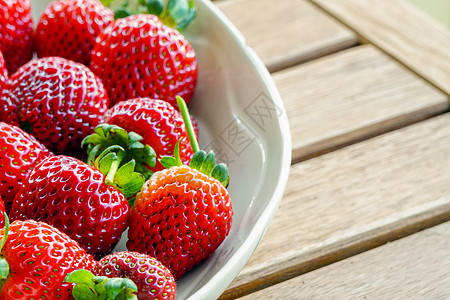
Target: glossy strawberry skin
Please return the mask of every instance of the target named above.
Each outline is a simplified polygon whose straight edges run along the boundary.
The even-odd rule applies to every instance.
[[[16,221],[11,224],[7,240],[0,253],[7,261],[10,268],[10,275],[3,283],[0,289],[0,299],[70,299],[71,284],[63,283],[65,275],[77,269],[84,269],[93,271],[96,264],[91,255],[87,254],[79,245],[65,234],[45,223],[29,220],[25,221]],[[0,231],[0,239],[4,236],[4,227]]]
[[[9,80],[8,76],[8,72],[6,68],[6,64],[2,53],[0,50],[0,93],[5,88],[7,88],[7,85]]]
[[[228,191],[219,181],[187,166],[181,166],[163,170],[154,174],[144,186],[142,190],[137,196],[130,217],[133,221],[129,226],[127,248],[131,251],[145,253],[156,258],[169,268],[176,279],[180,278],[185,272],[191,269],[214,252],[228,234],[231,226],[233,211]]]
[[[68,235],[75,240],[89,253],[97,258],[110,252],[119,241],[122,233],[127,227],[130,210],[128,202],[124,195],[113,187],[104,183],[105,177],[100,171],[74,158],[66,156],[53,156],[44,160],[32,170],[14,200],[10,216],[12,220],[19,220],[32,219],[45,222],[52,225]]]
[[[158,100],[147,98],[137,98],[118,103],[106,112],[102,120],[103,122],[116,125],[139,134],[143,137],[142,143],[150,145],[155,150],[157,157],[157,162],[155,167],[150,169],[154,171],[162,170],[164,168],[158,160],[163,156],[173,156],[175,146],[177,141],[180,140],[180,156],[183,163],[188,164],[193,154],[193,152],[181,114],[170,104],[162,100]]]
[[[98,123],[98,118],[107,110],[109,103],[108,97],[100,80],[86,66],[58,57],[48,57],[34,60],[21,67],[10,79],[10,87],[2,93],[0,102],[4,108],[3,121],[19,126],[34,136],[53,152],[76,155],[76,150],[81,151],[81,141],[86,135],[90,134]]]
[[[6,211],[5,212],[5,207],[4,202],[0,196],[0,228],[3,228],[5,224],[5,221],[4,214]]]
[[[47,148],[32,136],[15,126],[0,121],[0,194],[4,200],[7,212],[9,212],[15,196],[26,179],[26,177],[30,172],[34,166],[47,157],[53,155]]]
[[[18,68],[27,62],[32,58],[33,50],[33,25],[30,0],[0,0],[0,49],[2,52],[5,59],[7,68],[10,74],[14,73]]]
[[[96,275],[101,276],[127,278],[131,279],[137,285],[138,289],[137,295],[138,299],[175,299],[176,291],[176,285],[174,277],[164,265],[156,259],[150,256],[135,252],[123,251],[104,256],[98,263],[95,270]]]
[[[108,26],[114,21],[114,13],[97,0],[61,0],[53,2],[46,8],[41,16],[36,29],[35,42],[38,57],[55,56],[63,57],[89,66],[91,53],[96,37]]]
[[[98,37],[92,53],[91,68],[102,80],[111,99],[112,104],[129,99],[141,97],[148,97],[167,101],[176,107],[176,95],[182,96],[187,103],[192,98],[197,80],[197,62],[194,50],[185,38],[176,30],[162,24],[155,15],[133,15],[116,21],[102,33]]]

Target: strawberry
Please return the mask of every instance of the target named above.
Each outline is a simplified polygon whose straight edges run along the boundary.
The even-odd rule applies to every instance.
[[[27,176],[35,165],[45,158],[53,154],[32,136],[15,126],[0,121],[0,194],[3,198],[6,207],[6,211],[9,212],[14,198]]]
[[[188,101],[192,98],[197,80],[197,59],[193,48],[179,31],[165,25],[155,15],[133,15],[116,21],[98,36],[92,52],[91,68],[102,80],[113,104],[128,99],[142,97],[147,97],[164,100],[176,106],[175,96],[180,95]]]
[[[4,57],[1,51],[0,52],[0,93],[5,87],[6,89],[9,80],[8,76],[8,72],[6,68],[6,63],[5,65]]]
[[[69,299],[72,284],[63,282],[66,274],[78,269],[94,270],[95,260],[90,256],[77,243],[55,228],[45,223],[29,220],[25,221],[16,221],[0,230],[0,236],[2,240],[0,246],[1,251],[0,276],[1,283],[0,294],[0,299]]]
[[[19,126],[34,136],[53,152],[75,155],[84,137],[93,130],[98,123],[98,118],[107,110],[109,103],[108,97],[100,80],[86,66],[59,57],[47,57],[31,61],[22,67],[10,78],[11,82],[10,87],[2,93],[0,102],[4,108],[3,121]]]
[[[117,243],[127,226],[129,211],[129,205],[124,195],[112,186],[105,184],[105,176],[99,171],[77,159],[65,156],[53,156],[44,160],[34,168],[14,200],[10,215],[11,219],[16,220],[32,219],[49,223],[65,233],[78,242],[89,253],[98,257],[110,252]]]
[[[178,154],[177,146],[175,150],[175,157],[163,157],[162,164],[170,168],[155,173],[137,195],[129,217],[133,220],[129,225],[127,248],[131,251],[135,251],[148,254],[156,258],[169,268],[176,279],[180,278],[184,273],[211,255],[222,242],[229,232],[233,213],[231,199],[225,186],[228,184],[228,170],[224,164],[215,165],[215,159],[212,151],[207,155],[202,151],[197,151],[198,147],[184,102],[180,100],[179,105],[184,118],[195,153],[191,161],[190,166],[182,165]]]
[[[0,196],[0,227],[4,227],[5,223],[5,216],[4,218],[5,212],[5,207],[4,202]]]
[[[10,74],[14,73],[19,67],[27,62],[32,58],[33,52],[33,25],[30,0],[0,0],[0,49],[2,52],[5,59],[7,68]]]
[[[189,142],[188,134],[181,115],[171,104],[162,100],[156,100],[148,98],[138,98],[117,103],[105,113],[103,121],[110,124],[114,124],[127,130],[135,132],[143,137],[142,143],[150,145],[155,150],[157,157],[157,161],[156,166],[151,170],[156,171],[164,169],[159,161],[160,157],[173,155],[173,149],[178,140],[180,140],[180,156],[183,163],[188,164],[193,154],[192,148]]]
[[[37,53],[38,57],[53,56],[60,56],[89,66],[91,52],[97,35],[101,32],[114,21],[114,15],[112,11],[104,6],[99,0],[59,0],[51,3],[44,11],[40,18],[36,31],[35,40]]]
[[[175,299],[176,289],[175,279],[167,268],[163,264],[153,257],[143,254],[135,252],[123,251],[108,255],[102,258],[97,265],[95,269],[95,273],[100,276],[127,278],[131,279],[136,285],[138,289],[137,295],[138,299]]]
[[[89,253],[99,257],[110,252],[121,238],[121,234],[127,227],[130,207],[126,198],[132,198],[143,185],[144,177],[133,170],[143,168],[140,164],[149,163],[154,160],[154,155],[147,146],[142,145],[139,141],[141,137],[124,133],[123,129],[112,126],[98,126],[95,134],[85,139],[89,141],[103,136],[120,144],[109,147],[98,155],[94,161],[92,166],[68,156],[55,156],[45,159],[31,171],[14,200],[10,216],[14,220],[34,219],[38,221],[44,221],[64,232],[79,243]],[[97,153],[99,146],[90,148],[90,154]]]

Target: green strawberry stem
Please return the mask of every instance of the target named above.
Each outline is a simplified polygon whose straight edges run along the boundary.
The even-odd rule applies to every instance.
[[[95,276],[89,271],[82,269],[67,274],[64,281],[75,284],[72,290],[73,297],[77,300],[91,299],[94,300],[137,300],[138,298],[134,293],[138,291],[136,284],[131,280],[127,278],[110,278],[103,276]]]
[[[190,166],[191,168],[196,169],[205,174],[218,180],[226,187],[229,185],[229,174],[228,167],[222,163],[216,164],[215,155],[213,151],[210,151],[207,155],[205,151],[200,149],[195,133],[186,103],[182,97],[178,96],[176,98],[179,109],[184,121],[190,142],[194,152],[194,154],[191,159]],[[173,166],[181,166],[182,164],[179,154],[179,140],[175,146],[174,157],[165,156],[161,158],[160,162],[164,167],[169,168]]]
[[[105,175],[105,184],[114,186],[121,191],[129,201],[131,206],[134,199],[135,194],[140,191],[144,183],[153,173],[148,167],[155,167],[156,161],[156,155],[153,149],[148,145],[141,144],[142,137],[136,133],[132,132],[128,132],[119,126],[106,124],[100,124],[94,129],[94,133],[86,137],[82,142],[82,146],[87,146],[87,150],[88,156],[87,163],[93,166]]]
[[[176,96],[176,100],[181,114],[183,118],[190,142],[194,153],[198,152],[200,149],[192,123],[187,105],[183,98],[179,96]]]
[[[3,282],[8,277],[9,273],[9,265],[6,259],[2,256],[0,256],[0,287]],[[0,242],[0,253],[7,240],[9,231],[9,227],[10,223],[9,224],[9,219],[6,213],[4,213],[5,223],[5,232],[3,237],[1,241]]]
[[[139,14],[150,14],[155,15],[166,25],[176,29],[181,32],[185,29],[196,16],[196,9],[193,0],[101,0],[103,4],[113,10],[115,15],[115,19],[122,18],[132,15]]]

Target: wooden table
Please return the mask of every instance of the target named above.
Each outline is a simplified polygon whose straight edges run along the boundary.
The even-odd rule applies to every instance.
[[[220,299],[374,299],[450,299],[450,119],[449,106],[450,84],[450,30],[401,0],[285,0],[281,1],[259,0],[222,0],[214,2],[240,30],[271,71],[285,104],[292,132],[293,158],[288,186],[278,211],[262,241],[248,263]]]

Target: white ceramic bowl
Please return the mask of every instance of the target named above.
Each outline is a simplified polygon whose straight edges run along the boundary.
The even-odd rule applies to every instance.
[[[233,204],[234,214],[232,227],[229,235],[212,256],[180,279],[177,283],[177,299],[216,299],[238,274],[255,250],[278,206],[283,194],[287,179],[291,160],[291,146],[289,128],[286,114],[278,92],[266,68],[254,52],[246,45],[243,37],[224,15],[209,0],[197,0],[196,4],[198,11],[197,17],[184,33],[196,51],[199,62],[199,76],[197,89],[190,105],[191,112],[199,122],[200,134],[200,144],[204,150],[215,150],[218,160],[228,164],[231,178],[229,189]],[[34,20],[37,22],[39,16],[45,7],[52,0],[32,0]],[[124,249],[125,235],[116,249]]]

